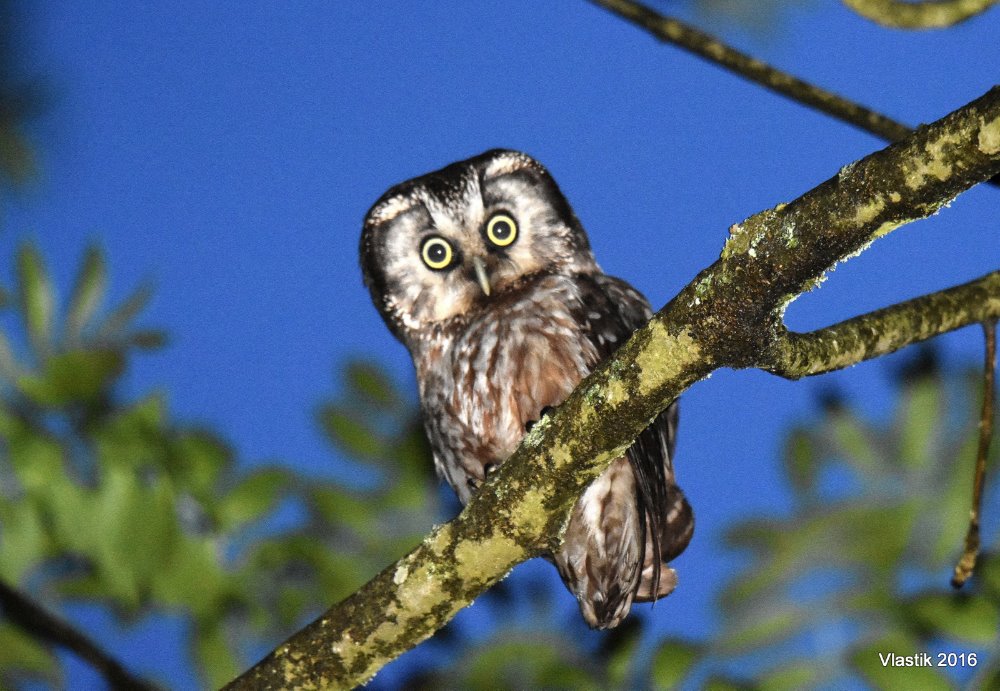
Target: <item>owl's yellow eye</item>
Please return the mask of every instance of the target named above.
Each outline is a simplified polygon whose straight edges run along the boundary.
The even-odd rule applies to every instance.
[[[498,247],[507,247],[514,243],[517,237],[517,225],[515,220],[510,215],[499,213],[490,218],[486,226],[485,233],[488,240],[494,245]]]
[[[438,236],[432,236],[423,241],[421,248],[421,256],[425,264],[430,268],[434,270],[441,270],[447,268],[452,262],[454,257],[454,253],[450,244],[444,239]]]

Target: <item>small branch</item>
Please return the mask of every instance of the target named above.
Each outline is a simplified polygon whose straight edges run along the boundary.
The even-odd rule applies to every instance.
[[[154,691],[157,687],[133,675],[120,663],[66,621],[50,613],[42,607],[4,582],[0,580],[0,607],[6,617],[32,637],[65,648],[87,662],[102,674],[111,688],[121,690]]]
[[[917,29],[946,28],[967,20],[985,11],[996,4],[998,0],[927,0],[920,2],[904,2],[897,0],[843,0],[844,4],[862,16],[884,26],[892,28]]]
[[[992,438],[994,411],[996,355],[996,318],[983,323],[985,342],[984,377],[983,402],[979,427],[979,435],[970,520],[962,556],[956,565],[951,583],[954,588],[959,589],[973,573],[980,548],[980,517],[987,459]]]
[[[658,39],[676,46],[796,102],[824,113],[889,142],[901,141],[913,131],[909,126],[769,65],[729,46],[713,36],[674,18],[665,16],[633,0],[590,0],[644,29]],[[990,184],[1000,186],[1000,180],[989,180]]]
[[[1000,318],[1000,271],[996,271],[971,282],[862,315],[823,329],[808,333],[787,333],[774,342],[774,349],[758,364],[761,368],[788,379],[793,379],[825,373],[893,352],[901,348],[968,325]]]
[[[614,12],[625,19],[641,27],[661,40],[672,44],[794,101],[820,111],[888,141],[897,141],[906,137],[912,130],[904,124],[780,70],[729,46],[715,37],[677,19],[663,15],[633,0],[590,0],[596,4]]]

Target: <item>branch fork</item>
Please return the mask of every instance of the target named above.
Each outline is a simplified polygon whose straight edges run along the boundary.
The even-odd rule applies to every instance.
[[[818,282],[826,271],[907,222],[930,215],[962,191],[1000,172],[1000,87],[982,97],[898,143],[842,169],[839,174],[794,201],[760,213],[733,228],[719,260],[703,271],[610,358],[592,373],[556,411],[541,420],[456,519],[437,528],[409,554],[285,642],[226,688],[350,687],[368,680],[387,662],[428,637],[520,562],[554,548],[571,507],[593,478],[628,447],[649,421],[687,388],[719,367],[759,367],[789,378],[821,373],[859,362],[973,322],[1000,318],[1000,271],[970,283],[881,310],[808,334],[787,333],[780,318],[787,303]]]

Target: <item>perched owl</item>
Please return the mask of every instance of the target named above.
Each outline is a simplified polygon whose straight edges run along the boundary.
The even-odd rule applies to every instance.
[[[376,306],[391,331],[406,345],[415,364],[423,418],[438,471],[465,504],[488,475],[512,453],[527,430],[550,408],[562,402],[578,383],[652,314],[646,299],[624,281],[604,274],[594,260],[585,231],[547,170],[531,157],[515,151],[494,150],[393,187],[376,202],[365,218],[360,250],[364,279]],[[551,557],[590,627],[613,628],[626,616],[633,601],[648,601],[670,594],[676,584],[675,572],[664,564],[682,552],[693,533],[693,514],[674,478],[672,459],[678,411],[675,403],[654,420],[623,457],[616,460],[586,491],[571,513],[562,547]]]

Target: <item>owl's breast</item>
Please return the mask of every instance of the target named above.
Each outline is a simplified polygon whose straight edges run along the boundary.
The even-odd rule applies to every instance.
[[[488,464],[499,464],[511,454],[525,433],[527,423],[538,419],[543,408],[560,404],[600,359],[576,316],[584,306],[578,287],[565,277],[550,276],[540,280],[530,288],[486,303],[483,312],[452,333],[445,333],[417,362],[423,415],[439,469],[465,502],[469,495],[468,480],[480,481]]]

